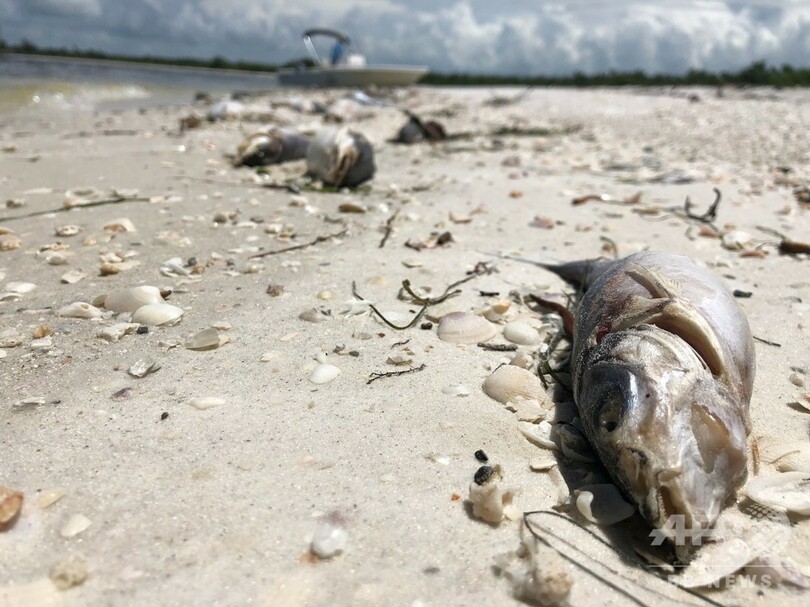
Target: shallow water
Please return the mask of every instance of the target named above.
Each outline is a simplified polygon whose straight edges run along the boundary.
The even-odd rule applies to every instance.
[[[196,92],[203,91],[215,97],[223,97],[234,91],[254,92],[277,88],[279,83],[274,75],[226,70],[126,63],[98,60],[6,54],[0,56],[0,112],[29,107],[44,107],[55,110],[91,110],[157,106],[190,102]]]

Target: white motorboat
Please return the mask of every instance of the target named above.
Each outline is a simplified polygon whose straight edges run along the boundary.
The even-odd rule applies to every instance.
[[[334,30],[318,28],[305,31],[302,39],[315,66],[281,70],[277,73],[281,85],[319,87],[363,87],[372,85],[381,86],[406,86],[414,83],[429,70],[426,66],[381,65],[367,64],[363,55],[350,51],[351,40],[348,36]],[[321,58],[312,41],[312,36],[325,36],[334,39],[330,58]]]

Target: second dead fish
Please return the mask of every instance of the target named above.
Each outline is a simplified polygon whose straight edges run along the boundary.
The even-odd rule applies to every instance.
[[[543,266],[586,290],[573,321],[572,380],[573,393],[587,436],[609,473],[647,521],[680,547],[689,545],[714,523],[723,507],[746,480],[747,438],[750,431],[749,407],[755,371],[754,347],[747,319],[732,295],[720,281],[685,257],[659,252],[641,252],[617,261],[585,261]]]
[[[249,136],[238,146],[237,153],[234,159],[234,166],[247,166],[251,167],[277,164],[305,158],[310,142],[309,138],[291,129],[273,128],[268,130],[255,133]]]
[[[355,187],[372,178],[375,172],[373,145],[361,134],[344,127],[342,128],[326,128],[318,132],[310,144],[307,154],[307,172],[311,176],[322,181],[324,185],[338,187]]]

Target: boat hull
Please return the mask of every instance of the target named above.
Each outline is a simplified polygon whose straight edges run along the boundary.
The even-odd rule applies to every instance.
[[[414,83],[422,76],[428,72],[428,68],[419,66],[380,66],[346,67],[342,66],[332,67],[317,67],[299,70],[282,70],[278,72],[279,83],[286,86],[323,87],[361,87],[373,85],[380,86],[406,86]]]

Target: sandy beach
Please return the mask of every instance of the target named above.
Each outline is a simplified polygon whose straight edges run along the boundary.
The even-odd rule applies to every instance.
[[[518,550],[522,512],[552,509],[569,493],[557,471],[534,471],[529,463],[555,454],[530,443],[519,430],[521,415],[483,393],[482,382],[516,354],[535,363],[559,324],[556,316],[522,304],[522,296],[573,291],[541,267],[496,256],[565,261],[654,249],[687,255],[735,289],[756,338],[757,375],[751,404],[752,432],[765,446],[810,441],[810,282],[807,255],[781,254],[777,231],[790,241],[810,243],[810,206],[796,192],[810,184],[810,92],[764,90],[589,90],[449,89],[417,87],[385,97],[390,106],[345,104],[342,119],[374,144],[377,174],[357,191],[275,188],[304,174],[304,161],[268,167],[264,177],[227,159],[246,135],[272,123],[315,133],[324,124],[323,114],[296,111],[292,96],[330,104],[347,92],[284,91],[247,99],[237,115],[180,132],[180,119],[209,110],[191,105],[143,110],[50,112],[31,106],[0,116],[0,238],[9,244],[0,253],[0,485],[25,495],[20,514],[0,535],[0,605],[110,605],[427,606],[520,604],[507,576],[495,572],[500,556]],[[570,605],[707,604],[652,576],[581,530],[612,536],[563,506],[564,519],[545,519],[566,542],[556,547],[583,565],[549,558],[571,580]],[[56,315],[63,307],[143,285],[158,287],[183,313],[178,323],[105,338],[99,332],[130,320],[127,313],[84,319]],[[537,331],[537,343],[502,352],[438,339],[437,320],[451,311],[487,313],[499,332],[490,343],[511,344],[500,334],[506,321],[523,320]],[[511,517],[494,526],[474,518],[467,500],[479,449],[503,469],[502,485],[515,491]],[[702,593],[716,604],[804,605],[808,592],[786,585],[739,584]],[[407,146],[390,142],[406,119],[401,108],[440,122],[455,139]],[[781,554],[810,576],[810,520],[793,514]],[[422,308],[401,289],[404,279],[423,296],[435,297],[465,277],[458,294],[428,308],[414,327],[399,331],[381,322],[369,302],[396,324],[407,324]],[[313,555],[309,546],[319,529],[347,542],[343,551],[327,559]],[[699,216],[715,199],[714,187],[722,193],[713,227],[683,214],[687,196]],[[186,348],[191,337],[213,326],[219,346],[201,351]],[[334,365],[340,373],[322,385],[311,380],[319,365]],[[551,387],[541,415],[554,419]],[[763,460],[758,474],[774,474],[778,466]],[[129,373],[140,362],[142,378]]]

